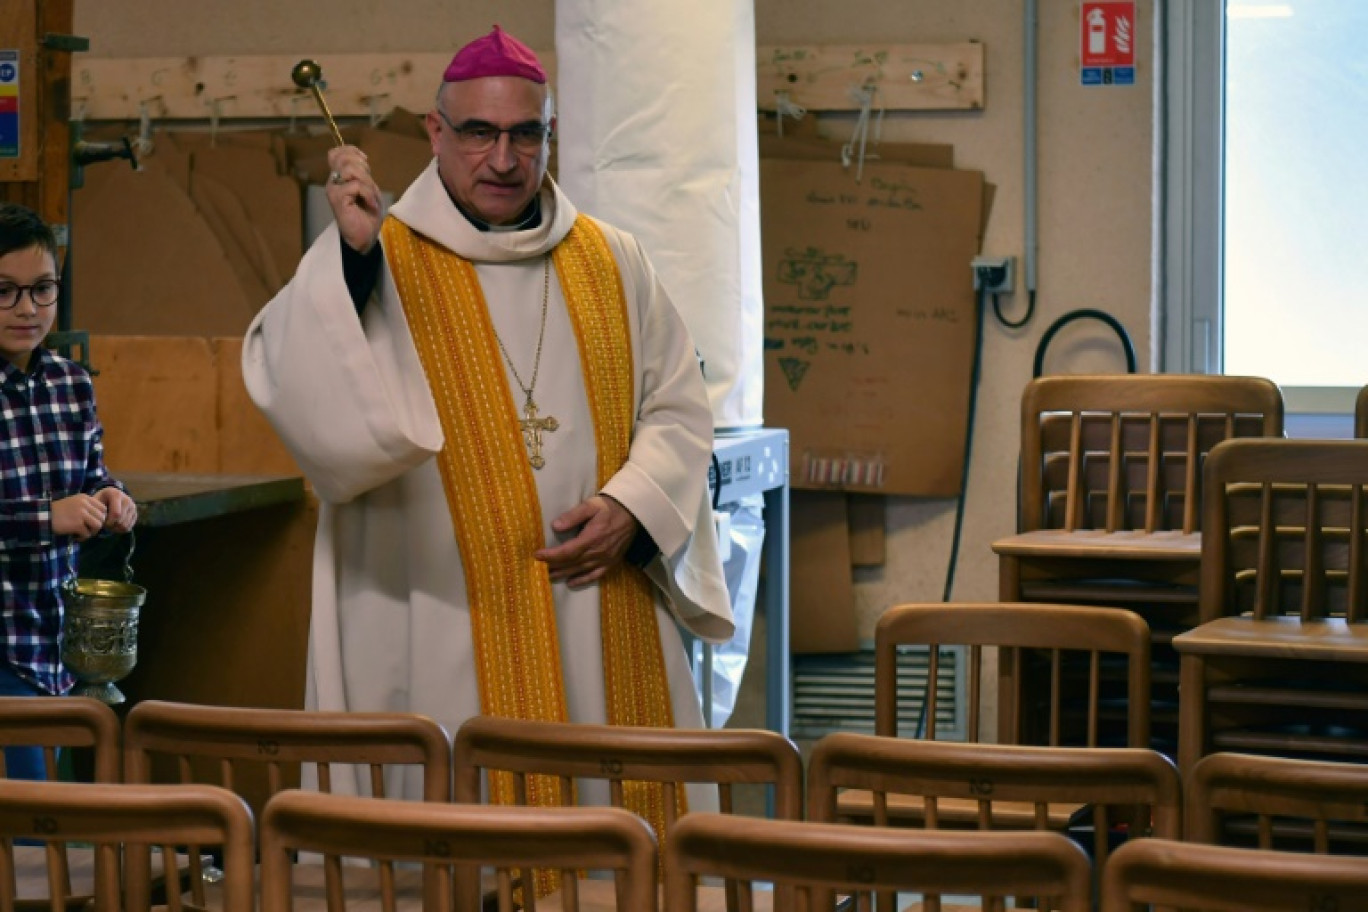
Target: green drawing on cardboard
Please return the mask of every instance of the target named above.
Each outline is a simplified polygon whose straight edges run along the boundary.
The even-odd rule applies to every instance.
[[[799,298],[806,300],[826,300],[830,295],[832,287],[853,285],[857,279],[858,265],[848,260],[843,254],[828,254],[817,248],[810,247],[805,250],[788,248],[778,265],[778,282],[797,286]]]
[[[780,358],[778,362],[792,391],[797,391],[810,365],[810,361],[794,358]]]

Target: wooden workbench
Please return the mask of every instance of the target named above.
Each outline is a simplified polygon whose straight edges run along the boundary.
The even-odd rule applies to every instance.
[[[140,516],[132,560],[133,581],[148,590],[141,614],[137,666],[119,685],[131,704],[147,698],[239,706],[298,708],[303,706],[313,539],[317,516],[316,504],[299,477],[222,475],[126,474],[119,476],[139,505]],[[82,574],[121,578],[124,545],[117,536],[82,551]]]

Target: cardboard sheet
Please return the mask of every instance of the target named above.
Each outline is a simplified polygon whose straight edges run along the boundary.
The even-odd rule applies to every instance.
[[[858,649],[854,594],[845,496],[838,492],[796,492],[792,493],[790,529],[790,641],[793,653],[853,652]]]
[[[838,162],[764,159],[761,168],[765,302],[766,422],[791,430],[791,476],[793,487],[926,496],[953,496],[961,487],[962,458],[977,314],[969,264],[979,250],[984,207],[984,180],[980,172],[866,162],[861,183]]]

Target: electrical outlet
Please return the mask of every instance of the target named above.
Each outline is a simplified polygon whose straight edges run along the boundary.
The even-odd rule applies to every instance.
[[[982,290],[988,293],[1012,293],[1014,285],[1014,257],[994,257],[980,256],[973,259],[971,263],[974,291]]]

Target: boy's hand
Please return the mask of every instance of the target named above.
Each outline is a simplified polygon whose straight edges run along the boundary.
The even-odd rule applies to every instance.
[[[127,494],[115,487],[105,487],[95,493],[94,497],[106,507],[106,513],[103,525],[104,528],[117,533],[125,533],[131,531],[137,520],[137,508],[135,502]]]
[[[77,494],[53,502],[51,510],[51,526],[54,534],[74,536],[78,541],[85,541],[99,532],[104,525],[109,511],[105,503],[93,496],[84,494]]]

